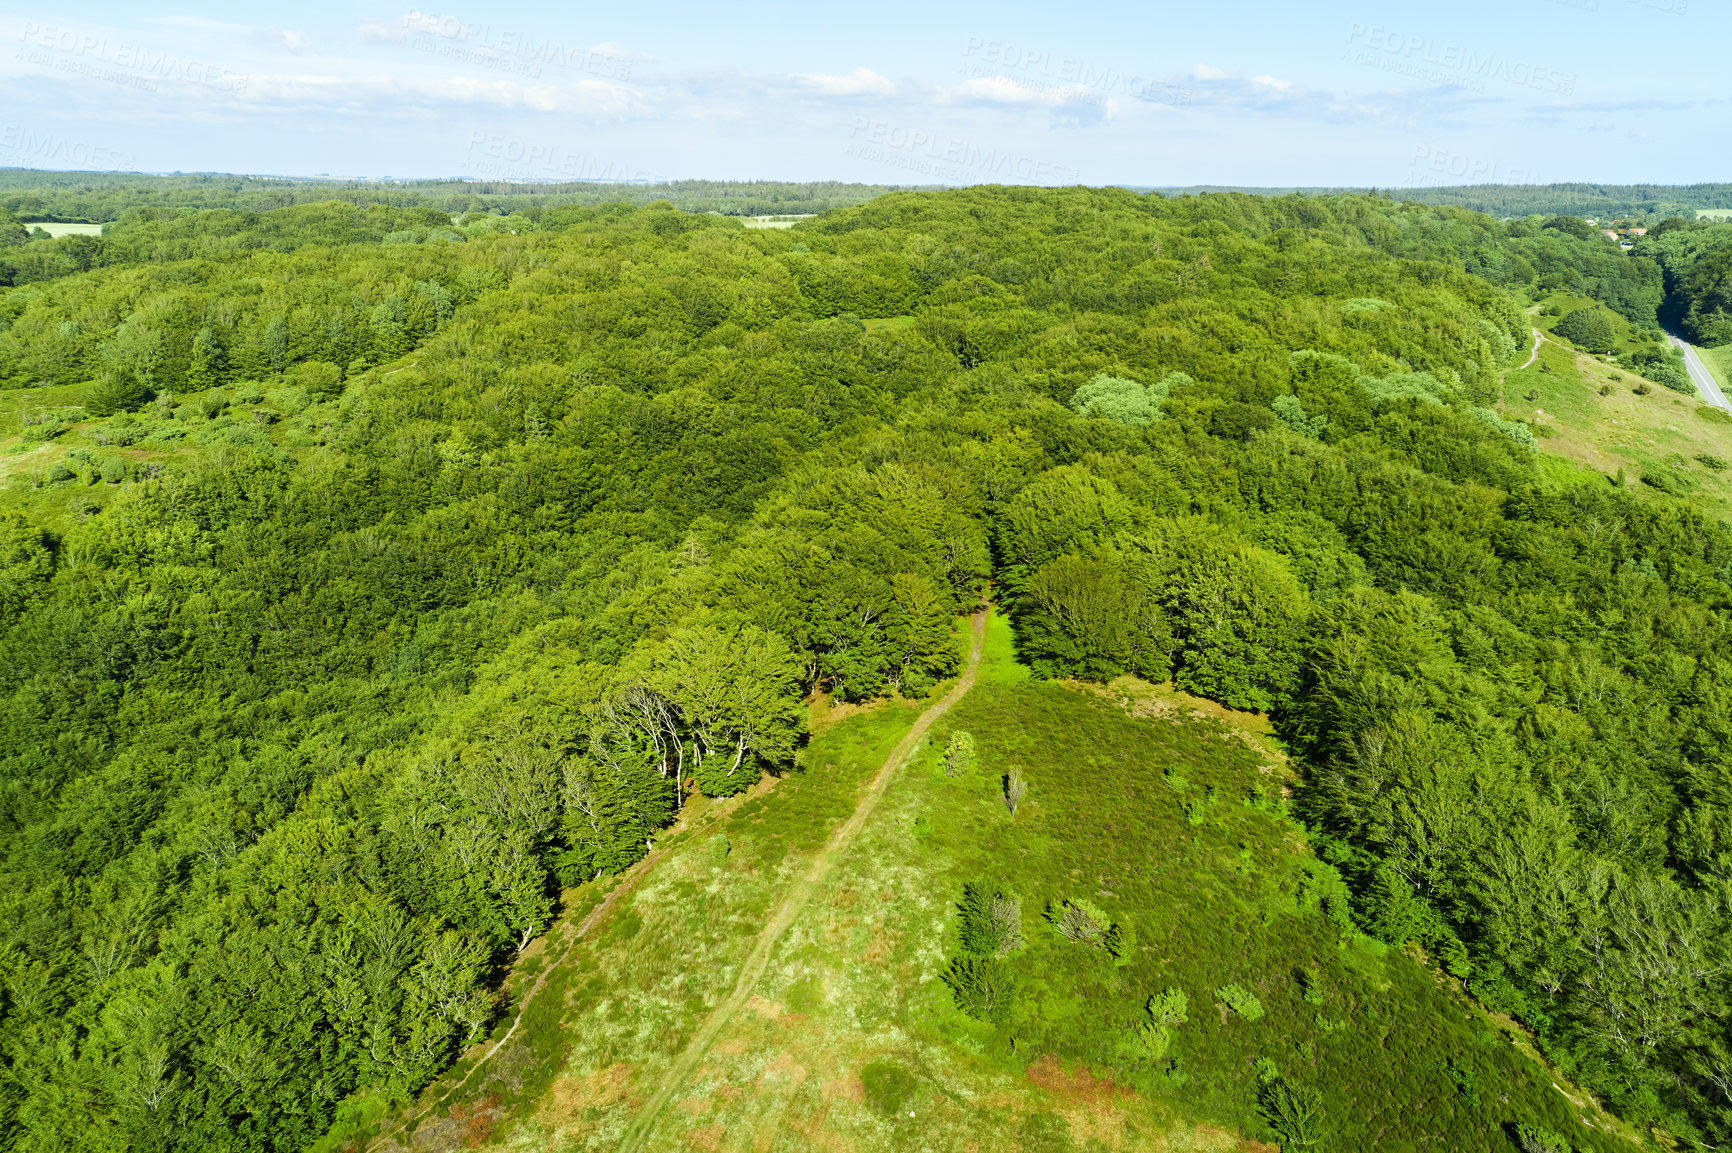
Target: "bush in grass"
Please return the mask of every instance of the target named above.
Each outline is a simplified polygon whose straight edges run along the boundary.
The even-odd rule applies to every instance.
[[[1260,1000],[1255,994],[1235,984],[1229,984],[1217,989],[1217,997],[1237,1014],[1248,1021],[1256,1021],[1262,1018],[1265,1012]]]
[[[1525,422],[1504,420],[1494,409],[1476,407],[1470,410],[1474,416],[1489,427],[1501,433],[1515,443],[1531,451],[1537,451],[1533,429]]]
[[[970,1017],[1000,1025],[1008,1018],[1015,995],[1014,977],[1009,967],[1000,959],[964,956],[953,959],[942,975],[942,980],[951,989],[957,1007]]]
[[[1694,489],[1694,482],[1682,472],[1666,465],[1656,464],[1645,468],[1641,477],[1642,482],[1671,496],[1682,497],[1689,495]]]
[[[1265,1120],[1280,1138],[1283,1151],[1314,1148],[1322,1137],[1321,1096],[1315,1089],[1299,1085],[1278,1076],[1262,1086],[1259,1095],[1259,1108]]]
[[[1119,1045],[1120,1055],[1134,1060],[1159,1061],[1166,1056],[1171,1043],[1171,1029],[1187,1022],[1188,998],[1183,991],[1174,986],[1149,998],[1145,1006],[1143,1016],[1135,1025],[1129,1037]]]
[[[1020,899],[997,887],[971,882],[964,885],[962,900],[958,903],[960,947],[965,955],[982,958],[1001,957],[1023,947],[1026,943],[1022,933]]]
[[[1444,1072],[1455,1087],[1458,1094],[1472,1106],[1477,1108],[1480,1100],[1477,1075],[1471,1068],[1451,1057],[1444,1061]]]
[[[1732,424],[1732,414],[1723,409],[1703,405],[1696,409],[1697,416],[1712,423],[1721,424]]]
[[[1601,352],[1609,350],[1616,345],[1617,339],[1614,327],[1606,315],[1598,308],[1583,308],[1571,312],[1559,320],[1552,332],[1589,351]]]
[[[1523,1153],[1572,1153],[1572,1145],[1556,1132],[1544,1127],[1518,1123],[1513,1127],[1516,1143]]]
[[[1123,921],[1115,921],[1103,936],[1102,942],[1107,951],[1114,959],[1116,965],[1121,967],[1129,963],[1134,955],[1136,944],[1136,935],[1134,927],[1131,923]]]
[[[1703,453],[1698,455],[1694,458],[1706,467],[1716,471],[1724,470],[1732,466],[1728,461],[1715,455]]]
[[[1073,898],[1059,903],[1049,904],[1045,917],[1056,933],[1073,942],[1090,943],[1101,942],[1111,926],[1111,919],[1097,906],[1085,899]]]
[[[312,400],[327,400],[340,395],[343,390],[343,374],[337,365],[323,361],[314,360],[304,362],[293,367],[284,375],[288,384],[303,389]]]
[[[970,733],[958,730],[952,733],[945,750],[944,763],[946,776],[954,778],[964,775],[972,770],[976,763],[976,753],[974,739]]]

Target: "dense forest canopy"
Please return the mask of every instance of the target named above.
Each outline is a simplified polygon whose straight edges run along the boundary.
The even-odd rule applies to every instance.
[[[1499,416],[1500,372],[1525,352],[1530,328],[1511,290],[1566,285],[1651,328],[1666,301],[1673,250],[1629,257],[1595,233],[1368,197],[1139,196],[1123,190],[982,188],[884,195],[782,232],[659,205],[558,206],[518,225],[422,220],[415,205],[127,214],[110,231],[115,259],[26,279],[0,294],[0,376],[53,465],[17,462],[0,517],[0,1140],[8,1148],[291,1149],[316,1137],[346,1093],[418,1088],[494,1020],[499,971],[550,922],[559,888],[637,861],[693,789],[725,795],[789,764],[812,688],[845,700],[928,693],[959,665],[951,622],[990,593],[1014,615],[1023,658],[1042,674],[1102,679],[1128,671],[1271,717],[1304,768],[1298,804],[1369,933],[1422,945],[1479,998],[1531,1026],[1550,1057],[1635,1119],[1707,1143],[1732,1137],[1727,877],[1732,874],[1732,531],[1680,501],[1540,469],[1528,426]]]

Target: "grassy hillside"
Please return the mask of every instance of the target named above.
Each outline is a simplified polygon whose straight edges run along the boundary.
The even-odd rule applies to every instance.
[[[1701,400],[1646,381],[1634,372],[1580,351],[1555,338],[1546,339],[1534,364],[1507,374],[1503,413],[1533,426],[1541,454],[1575,463],[1630,491],[1655,498],[1664,493],[1688,497],[1724,518],[1732,514],[1732,420]],[[1554,469],[1552,475],[1564,484],[1595,483],[1591,474]],[[1558,318],[1539,314],[1536,306],[1534,322],[1547,332]],[[1564,312],[1583,303],[1567,299],[1560,304]]]
[[[675,1150],[894,1149],[1254,1149],[1278,1139],[1261,1104],[1272,1080],[1318,1090],[1328,1148],[1507,1150],[1511,1122],[1542,1123],[1586,1151],[1634,1148],[1616,1125],[1539,1063],[1522,1033],[1467,1004],[1453,979],[1346,926],[1339,879],[1312,856],[1301,828],[1282,812],[1286,764],[1259,719],[1128,678],[1099,690],[1037,681],[1014,660],[1008,623],[994,615],[982,679],[902,767],[882,805],[777,945],[743,1012],[727,1024],[638,1148]],[[681,976],[699,970],[727,985],[754,941],[754,931],[914,714],[894,705],[850,717],[823,732],[803,754],[801,770],[742,801],[691,814],[666,855],[567,959],[527,1011],[534,1026],[474,1074],[465,1066],[423,1095],[424,1115],[401,1131],[399,1116],[368,1128],[390,1136],[373,1149],[543,1149],[615,1146],[715,1001]],[[1026,946],[1011,953],[1016,987],[1001,1026],[965,1015],[944,976],[959,948],[956,906],[967,881],[994,881],[1019,898]],[[1047,903],[1086,899],[1135,937],[1117,957],[1102,944],[1066,940],[1043,917]],[[1189,1009],[1159,1057],[1137,1041],[1149,998],[1170,988],[1185,990]],[[956,730],[974,735],[979,763],[960,776],[947,776],[943,751]],[[1256,1020],[1228,1008],[1217,991],[1235,985],[1261,1003]],[[1003,802],[1003,776],[1024,775],[1029,792],[1013,814]],[[559,955],[564,927],[549,935],[549,954]]]

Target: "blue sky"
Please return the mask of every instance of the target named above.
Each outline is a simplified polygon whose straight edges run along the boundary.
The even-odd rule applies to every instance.
[[[920,4],[898,0],[870,5],[484,5],[455,0],[425,6],[215,5],[160,7],[144,4],[8,4],[0,18],[0,165],[379,177],[832,179],[890,183],[1366,185],[1393,188],[1454,183],[1588,181],[1678,183],[1732,179],[1725,162],[1732,141],[1727,0],[1515,0],[1422,5],[1353,0],[1315,4]]]

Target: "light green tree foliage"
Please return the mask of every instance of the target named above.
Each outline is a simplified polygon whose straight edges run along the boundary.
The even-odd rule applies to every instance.
[[[1451,402],[1456,396],[1456,390],[1429,372],[1394,372],[1382,377],[1360,376],[1359,382],[1379,404],[1402,399],[1415,399],[1429,404],[1442,405]]]
[[[1259,998],[1253,993],[1233,982],[1216,990],[1217,997],[1238,1015],[1248,1021],[1257,1021],[1265,1015],[1265,1010]]]
[[[1111,420],[1134,427],[1142,427],[1164,418],[1161,407],[1173,389],[1195,383],[1187,375],[1175,372],[1168,374],[1160,380],[1146,385],[1130,379],[1099,373],[1076,391],[1070,402],[1072,409],[1085,416]]]
[[[1277,396],[1270,404],[1278,420],[1291,431],[1311,437],[1321,437],[1328,427],[1328,420],[1326,416],[1308,416],[1302,403],[1298,397],[1290,395]]]
[[[783,638],[748,624],[730,629],[702,624],[675,631],[658,654],[646,682],[671,711],[676,756],[682,757],[689,746],[692,778],[707,795],[725,795],[740,792],[758,780],[760,764],[784,764],[791,758],[795,740],[803,730],[799,685],[799,668]]]
[[[1181,988],[1169,987],[1149,997],[1144,1008],[1143,1018],[1137,1025],[1129,1046],[1145,1059],[1158,1060],[1165,1057],[1170,1048],[1172,1030],[1188,1022],[1188,997]]]
[[[1477,419],[1506,436],[1515,443],[1530,451],[1537,451],[1537,444],[1532,427],[1525,422],[1505,420],[1494,409],[1475,407],[1469,410]]]
[[[972,772],[976,764],[976,746],[972,734],[958,729],[950,735],[944,754],[944,766],[946,775],[950,777],[960,777]]]

